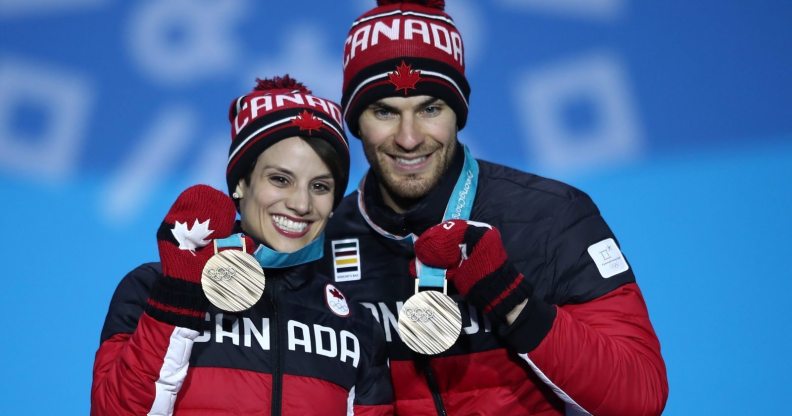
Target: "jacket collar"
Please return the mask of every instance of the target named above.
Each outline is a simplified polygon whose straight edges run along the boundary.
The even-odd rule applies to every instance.
[[[276,279],[285,283],[289,289],[296,289],[306,284],[313,273],[306,272],[314,262],[299,264],[293,266],[278,268],[264,268],[265,277],[269,283],[273,281],[269,279]],[[240,221],[236,221],[233,233],[245,233],[242,229]],[[261,245],[267,246],[263,242],[252,236],[248,236],[253,240],[257,248]]]

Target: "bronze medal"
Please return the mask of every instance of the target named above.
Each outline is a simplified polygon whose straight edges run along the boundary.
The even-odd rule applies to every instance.
[[[416,293],[408,299],[399,312],[398,331],[403,342],[412,350],[420,354],[433,355],[444,352],[454,344],[460,335],[462,326],[461,315],[458,305],[449,296],[439,291],[427,290]]]
[[[265,285],[265,275],[256,258],[247,253],[243,250],[225,250],[217,253],[209,259],[203,269],[201,282],[204,293],[210,302],[215,306],[225,311],[238,312],[248,309],[258,302],[263,293]]]

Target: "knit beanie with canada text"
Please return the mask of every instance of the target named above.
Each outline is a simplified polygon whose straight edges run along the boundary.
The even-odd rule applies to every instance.
[[[464,51],[462,38],[450,16],[444,12],[445,2],[441,0],[418,0],[406,1],[378,0],[378,6],[365,13],[353,22],[344,46],[343,69],[343,94],[341,102],[344,110],[344,117],[352,134],[359,135],[358,118],[368,105],[382,98],[398,96],[406,97],[426,95],[442,99],[455,111],[459,130],[464,127],[467,119],[470,88],[465,76]]]
[[[281,140],[296,136],[327,141],[332,145],[340,159],[343,177],[335,179],[335,205],[339,204],[347,187],[350,163],[348,142],[344,132],[341,111],[339,105],[327,99],[316,97],[304,85],[286,75],[269,79],[257,80],[257,86],[249,93],[233,100],[229,109],[229,120],[231,124],[231,139],[226,176],[229,195],[233,193],[240,179],[245,176],[258,158],[266,149]]]

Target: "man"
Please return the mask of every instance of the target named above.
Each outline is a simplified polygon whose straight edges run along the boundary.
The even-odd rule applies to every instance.
[[[371,168],[355,192],[342,202],[328,228],[327,250],[332,253],[335,282],[343,291],[369,308],[385,328],[398,414],[541,414],[643,415],[661,413],[668,396],[667,378],[659,344],[634,276],[613,235],[588,195],[565,184],[475,159],[457,139],[457,132],[465,126],[470,89],[464,74],[464,49],[461,37],[440,1],[404,2],[383,1],[354,22],[345,44],[342,106],[349,130],[361,140]],[[416,292],[416,273],[421,289],[432,288],[421,275],[425,265],[445,269],[449,293],[461,309],[461,335],[446,352],[420,355],[407,347],[397,332],[399,311]],[[429,308],[416,321],[446,314],[443,310]]]

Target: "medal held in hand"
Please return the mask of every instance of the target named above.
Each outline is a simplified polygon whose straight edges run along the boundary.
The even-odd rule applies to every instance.
[[[245,249],[245,240],[240,235],[241,245],[241,250],[232,249],[218,252],[217,240],[214,241],[215,255],[209,259],[203,269],[201,282],[204,293],[211,303],[222,310],[232,312],[239,312],[248,309],[258,302],[263,293],[265,284],[265,276],[262,268],[256,258],[247,253]]]
[[[419,291],[421,278],[416,279],[416,293],[407,300],[399,312],[398,325],[398,331],[402,341],[412,350],[423,355],[434,355],[444,352],[454,344],[460,335],[462,326],[461,313],[456,302],[446,294],[446,280],[441,273],[443,292],[432,290]],[[418,261],[416,259],[416,267],[420,270]],[[424,266],[423,269],[430,269]]]
[[[444,352],[454,344],[461,334],[461,313],[457,304],[446,294],[447,282],[445,276],[445,270],[424,266],[416,258],[416,293],[406,301],[399,313],[398,332],[404,343],[412,350],[420,354],[433,355]],[[463,145],[464,163],[443,215],[443,222],[452,219],[469,219],[476,195],[479,171],[478,164],[467,147]],[[365,220],[375,231],[388,238],[398,240],[413,238],[413,243],[417,240],[417,235],[399,236],[390,233],[378,226],[368,217],[363,201],[365,179],[359,186],[358,205]],[[421,288],[433,289],[420,291]]]

